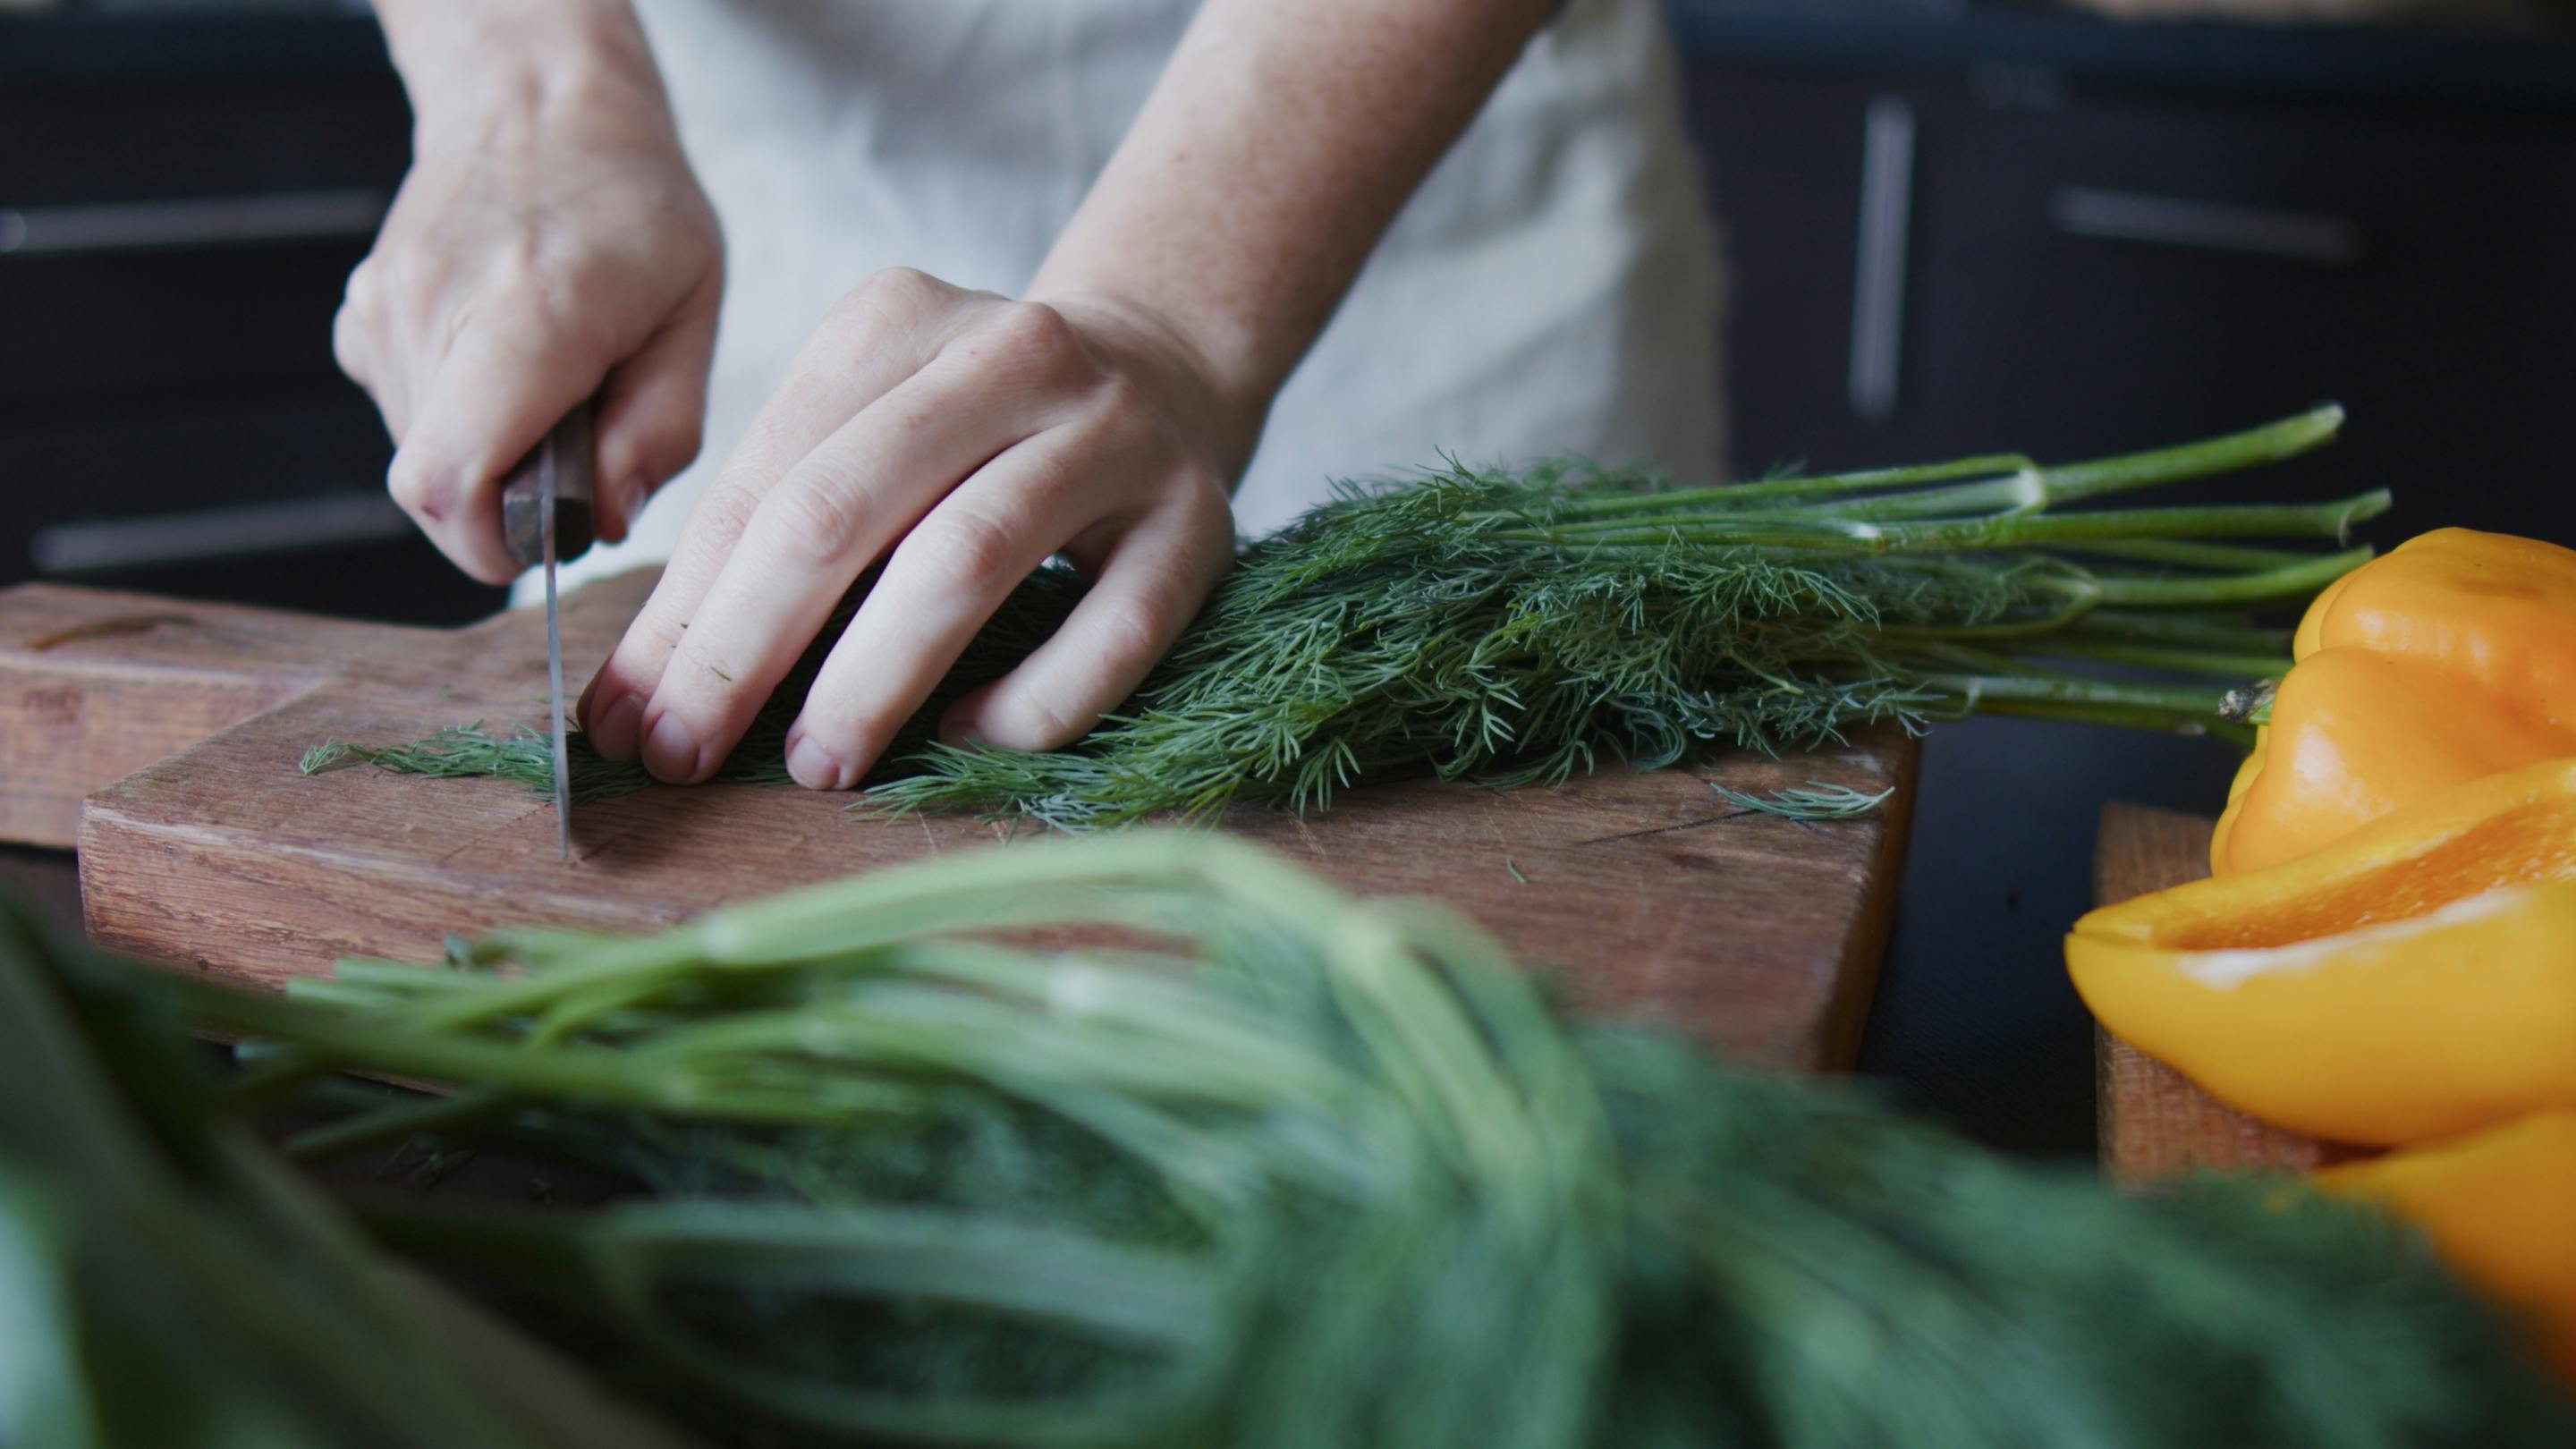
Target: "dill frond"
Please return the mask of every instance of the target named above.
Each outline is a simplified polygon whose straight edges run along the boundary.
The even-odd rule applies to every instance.
[[[1816,821],[1849,819],[1876,809],[1894,794],[1894,787],[1875,792],[1864,792],[1849,786],[1810,781],[1806,787],[1783,788],[1765,796],[1738,791],[1713,781],[1707,781],[1711,789],[1740,809],[1791,820]]]
[[[2224,729],[2219,703],[2265,637],[2229,610],[2312,592],[2368,553],[2306,554],[2197,542],[2215,536],[2331,535],[2386,506],[2385,493],[2319,505],[2051,511],[2052,505],[2286,456],[2329,438],[2341,413],[2327,409],[2210,442],[2050,470],[2008,456],[1912,469],[1676,491],[1653,473],[1561,461],[1515,471],[1449,463],[1405,484],[1340,485],[1331,500],[1249,547],[1174,649],[1121,709],[1076,746],[1050,752],[948,748],[929,736],[947,702],[1010,669],[1059,625],[1086,587],[1072,570],[1050,564],[1021,584],[866,783],[863,808],[879,814],[954,810],[1023,817],[1066,831],[1118,826],[1161,814],[1205,821],[1241,801],[1316,810],[1361,781],[1411,775],[1515,785],[1558,783],[1609,758],[1659,768],[1714,747],[1778,753],[1840,741],[1851,727],[1891,720],[1909,731],[1973,710],[1998,710],[2192,731]],[[404,746],[348,750],[380,767],[432,775],[499,775],[545,791],[552,767],[536,730],[498,736],[475,725]],[[719,777],[783,784],[783,734],[869,577],[778,691]],[[2033,666],[2054,645],[2073,657],[2141,656],[2190,682],[2128,683]],[[570,775],[579,799],[622,793],[651,783],[640,766],[602,760],[575,736]],[[1781,798],[1763,809],[1852,812],[1849,800]]]

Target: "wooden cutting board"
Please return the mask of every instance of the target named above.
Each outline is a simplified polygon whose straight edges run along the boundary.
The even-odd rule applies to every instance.
[[[2121,1182],[2146,1182],[2195,1169],[2300,1171],[2363,1154],[2366,1150],[2327,1143],[2257,1121],[2208,1095],[2173,1069],[2097,1027],[2097,1101],[2100,1155],[2106,1171]],[[2208,840],[2215,822],[2207,817],[2114,802],[2104,810],[2097,844],[2096,901],[2106,905],[2208,876]]]
[[[844,811],[849,797],[742,784],[660,789],[574,808],[574,860],[558,861],[550,803],[501,780],[427,781],[354,766],[303,777],[297,759],[319,741],[399,742],[479,718],[497,727],[543,720],[543,614],[519,609],[458,632],[409,629],[57,586],[0,590],[0,840],[78,846],[86,923],[108,948],[263,982],[322,971],[343,953],[431,961],[444,934],[524,922],[638,930],[684,919],[719,902],[1004,838],[1004,826],[958,817],[869,822]],[[1764,1061],[1813,1069],[1850,1062],[1887,932],[1918,756],[1899,730],[1857,732],[1847,747],[1778,760],[1730,755],[1696,772],[1607,769],[1558,789],[1495,790],[1422,781],[1350,792],[1314,819],[1242,807],[1225,822],[1362,891],[1436,895],[1476,915],[1527,962],[1566,966],[1569,989],[1590,1006],[1649,1010],[1724,1048]],[[606,654],[651,587],[650,571],[596,583],[566,600],[563,624],[567,668],[583,673]],[[1852,822],[1794,823],[1733,808],[1710,784],[1757,792],[1821,781],[1896,793],[1888,806]]]

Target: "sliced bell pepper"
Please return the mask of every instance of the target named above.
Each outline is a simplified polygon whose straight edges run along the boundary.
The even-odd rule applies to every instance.
[[[2313,1179],[2322,1189],[2375,1200],[2423,1227],[2436,1247],[2459,1275],[2536,1326],[2545,1355],[2560,1373],[2576,1383],[2576,1113],[2540,1114],[2460,1139],[2320,1170]]]
[[[2558,761],[2491,776],[2398,809],[2320,850],[2266,869],[2202,881],[2089,913],[2065,941],[2074,985],[2105,1027],[2236,1107],[2269,1121],[2333,1141],[2390,1146],[2453,1136],[2537,1110],[2576,1109],[2576,761]]]

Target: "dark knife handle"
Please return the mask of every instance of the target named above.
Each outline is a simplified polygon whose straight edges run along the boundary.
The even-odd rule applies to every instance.
[[[522,567],[534,567],[542,561],[542,523],[536,486],[532,483],[524,490],[505,489],[503,499],[504,525],[511,554]],[[559,497],[557,506],[556,561],[567,562],[586,552],[595,540],[590,507],[585,503]]]
[[[555,447],[557,459],[556,561],[569,561],[587,551],[594,541],[591,450],[592,444],[591,406],[587,402],[575,408],[511,470],[504,483],[501,497],[504,537],[513,556],[522,566],[533,567],[542,561],[541,468],[547,445]]]

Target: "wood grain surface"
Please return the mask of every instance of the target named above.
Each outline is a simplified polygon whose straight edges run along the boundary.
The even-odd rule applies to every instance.
[[[2194,1169],[2299,1171],[2357,1155],[2359,1150],[2323,1142],[2258,1121],[2208,1095],[2173,1069],[2097,1027],[2097,1101],[2100,1156],[2106,1171],[2123,1182],[2146,1182]],[[2095,875],[2096,903],[2106,905],[2206,877],[2211,818],[2114,802],[2105,808],[2098,837]]]
[[[477,718],[501,727],[543,718],[543,615],[520,609],[458,632],[404,630],[49,586],[0,591],[0,755],[11,775],[0,837],[58,842],[75,815],[90,933],[109,948],[263,982],[322,971],[342,953],[434,960],[443,934],[524,922],[638,930],[683,919],[722,901],[1005,838],[1004,827],[960,817],[872,822],[846,813],[847,798],[782,787],[663,788],[574,808],[574,860],[558,861],[550,803],[504,781],[425,781],[351,766],[302,777],[297,758],[325,738],[394,743]],[[1655,1014],[1745,1057],[1811,1069],[1850,1062],[1884,945],[1905,836],[1917,750],[1900,731],[1860,731],[1847,746],[1778,760],[1728,755],[1695,772],[1607,769],[1558,789],[1496,790],[1423,781],[1353,791],[1312,819],[1247,806],[1224,822],[1364,892],[1436,895],[1475,914],[1525,961],[1564,968],[1571,992],[1591,1006]],[[570,689],[604,655],[651,586],[650,572],[599,582],[569,597],[563,622]],[[1753,792],[1822,781],[1896,793],[1888,807],[1850,822],[1789,822],[1732,808],[1707,781]]]
[[[446,639],[440,634],[263,609],[58,586],[26,585],[0,591],[0,841],[67,848],[75,845],[81,800],[88,793],[263,710],[333,681],[353,663],[379,651],[399,655]]]

